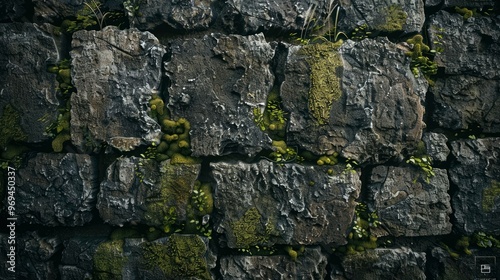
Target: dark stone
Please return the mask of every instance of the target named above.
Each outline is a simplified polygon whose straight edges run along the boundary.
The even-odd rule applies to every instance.
[[[0,74],[0,117],[4,112],[9,104],[19,115],[18,124],[24,135],[11,140],[23,141],[31,143],[38,143],[49,139],[45,129],[58,119],[57,109],[59,104],[56,94],[56,75],[48,72],[47,69],[50,63],[56,63],[60,56],[57,42],[48,31],[53,27],[49,25],[39,25],[28,23],[13,23],[9,24],[0,24]],[[11,127],[1,127],[0,131],[3,139]]]
[[[447,145],[448,138],[444,134],[429,132],[423,134],[422,140],[424,141],[426,148],[428,154],[434,162],[445,162],[450,154],[450,150]]]
[[[399,279],[403,277],[407,279],[423,280],[426,279],[425,271],[426,259],[426,253],[415,252],[408,248],[403,247],[395,249],[375,249],[351,255],[347,255],[342,262],[346,279],[353,280],[388,279]]]
[[[18,170],[16,185],[16,212],[19,216],[18,222],[24,224],[35,224],[47,226],[81,226],[91,221],[93,217],[92,212],[95,206],[98,189],[97,177],[98,175],[96,159],[87,155],[73,154],[46,154],[40,153],[35,157],[29,160],[26,166]]]
[[[285,79],[281,86],[281,95],[285,109],[290,112],[290,122],[288,128],[287,141],[288,145],[295,145],[318,154],[338,152],[344,157],[353,159],[360,163],[371,162],[380,163],[394,157],[401,159],[405,153],[412,153],[416,148],[422,136],[424,107],[422,105],[427,87],[427,82],[421,78],[416,79],[409,69],[410,60],[398,46],[385,39],[372,40],[368,39],[359,42],[347,41],[340,48],[341,67],[337,67],[324,56],[314,61],[314,56],[303,54],[309,51],[300,46],[290,46],[285,71]],[[337,87],[338,99],[327,98],[322,104],[325,117],[320,125],[311,110],[311,99],[317,90],[312,90],[314,84],[311,80],[314,71],[336,75],[340,83]]]
[[[369,204],[370,208],[378,213],[379,219],[388,235],[397,236],[420,236],[441,235],[450,234],[452,227],[449,216],[452,212],[450,202],[450,198],[447,192],[449,188],[449,184],[446,170],[440,169],[433,169],[435,176],[429,178],[429,183],[426,182],[426,175],[419,168],[407,168],[379,166],[373,169],[370,180],[369,189],[371,204]]]
[[[463,75],[479,77],[483,79],[496,79],[500,78],[500,18],[483,16],[473,17],[468,20],[464,20],[463,16],[457,13],[451,14],[445,11],[441,11],[429,17],[429,25],[428,32],[430,36],[430,42],[436,41],[442,43],[443,52],[435,56],[435,60],[439,66],[444,68],[444,73],[451,75]],[[436,49],[436,44],[430,43],[431,48]]]
[[[475,140],[459,140],[451,142],[452,152],[455,160],[449,171],[451,180],[458,188],[458,192],[452,197],[452,204],[455,211],[454,214],[457,222],[453,224],[462,234],[469,235],[476,231],[480,231],[496,235],[500,234],[500,218],[499,220],[500,209],[500,138],[486,138]]]
[[[36,280],[53,279],[58,279],[59,275],[57,264],[57,253],[62,250],[62,243],[58,236],[43,236],[36,231],[32,232],[27,232],[19,236],[16,243],[18,247],[17,264],[16,268],[17,272],[17,279],[32,279]]]
[[[3,0],[0,4],[0,22],[9,22],[21,20],[24,15],[25,17],[26,11],[26,9],[23,2],[22,1],[14,0]]]
[[[187,216],[186,212],[193,188],[201,167],[199,164],[184,164],[172,165],[169,160],[159,163],[155,160],[148,160],[135,157],[129,158],[119,158],[108,167],[105,180],[101,184],[101,190],[99,194],[97,206],[101,217],[105,222],[114,225],[122,226],[126,223],[135,224],[139,223],[162,227],[166,216],[174,218],[177,223],[186,222]],[[176,210],[174,214],[169,212],[172,207]]]
[[[424,4],[423,0],[418,0],[406,1],[402,0],[394,1],[384,1],[376,0],[366,1],[340,0],[341,6],[345,11],[345,15],[339,19],[340,30],[350,31],[364,24],[367,24],[369,30],[376,30],[384,32],[398,32],[403,31],[406,33],[421,32],[425,19],[424,8]]]
[[[237,280],[264,279],[282,280],[287,279],[325,279],[326,273],[327,257],[321,252],[321,248],[316,247],[306,248],[303,253],[298,253],[298,257],[294,260],[289,256],[284,255],[264,256],[223,256],[220,261],[221,265],[221,271],[222,279],[226,280],[233,279]]]
[[[214,14],[211,7],[213,4],[214,0],[198,0],[194,1],[186,0],[167,1],[157,0],[139,1],[132,1],[130,8],[126,7],[131,25],[142,30],[152,30],[166,24],[174,29],[187,30],[196,30],[207,29],[212,23]],[[138,12],[133,12],[134,7],[139,6]]]
[[[71,56],[72,60],[72,80],[79,93],[71,95],[71,135],[73,144],[83,151],[92,151],[104,143],[121,151],[130,151],[141,145],[146,145],[158,142],[161,133],[159,125],[148,115],[149,105],[153,90],[159,86],[160,82],[162,58],[166,50],[150,32],[141,32],[136,29],[119,30],[115,27],[107,27],[100,31],[77,31],[73,36]]]
[[[200,39],[175,40],[171,42],[172,59],[165,63],[166,73],[171,82],[168,92],[168,106],[174,118],[184,117],[190,122],[191,126],[190,136],[193,156],[216,156],[237,153],[253,156],[265,148],[270,148],[271,140],[254,122],[253,108],[264,108],[267,96],[274,82],[274,77],[271,72],[270,63],[275,52],[265,40],[263,34],[249,36],[229,35],[207,35]]]
[[[339,165],[332,167],[334,175],[327,175],[327,167],[317,167],[294,164],[279,165],[266,161],[261,161],[255,164],[237,163],[211,163],[212,175],[216,183],[214,200],[215,206],[222,218],[215,227],[218,232],[224,234],[224,240],[230,248],[247,248],[254,245],[263,246],[277,244],[301,244],[305,245],[322,244],[342,245],[346,243],[346,233],[352,221],[354,214],[355,200],[359,194],[361,186],[360,175],[350,171],[344,172],[343,166]]]

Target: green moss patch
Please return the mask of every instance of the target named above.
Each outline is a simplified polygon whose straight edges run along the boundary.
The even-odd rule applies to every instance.
[[[236,248],[248,249],[252,246],[268,243],[271,235],[277,235],[276,229],[275,229],[273,221],[272,222],[269,218],[266,223],[262,221],[262,216],[257,208],[253,207],[246,211],[246,213],[238,220],[230,224],[235,238],[235,244]]]
[[[338,43],[327,42],[319,44],[313,44],[304,46],[301,50],[299,54],[306,56],[306,61],[310,64],[311,72],[310,77],[311,83],[308,100],[309,111],[320,126],[329,122],[331,106],[336,101],[342,96],[340,75],[339,73],[342,68],[343,64],[342,60],[338,52],[338,48],[342,43],[341,39]]]
[[[149,269],[159,269],[164,275],[166,279],[212,279],[208,267],[205,257],[208,248],[200,237],[195,235],[182,235],[172,234],[169,238],[166,244],[156,243],[148,243],[143,247],[144,253],[144,265]]]
[[[111,241],[100,243],[95,252],[93,257],[94,273],[94,279],[102,280],[113,279],[122,279],[122,270],[127,260],[123,252],[123,240],[117,240],[115,241]]]
[[[407,16],[408,16],[406,12],[402,10],[402,7],[398,5],[392,5],[385,8],[380,11],[380,15],[384,18],[383,23],[375,26],[374,28],[381,31],[386,32],[392,32],[399,31],[403,30],[403,26],[406,22]]]
[[[2,115],[0,117],[0,123],[2,124],[0,128],[0,147],[6,147],[6,145],[12,141],[26,141],[27,137],[26,133],[21,129],[20,122],[20,114],[8,103],[3,109]]]
[[[500,182],[493,180],[490,188],[483,189],[482,207],[483,211],[487,212],[491,212],[495,204],[495,200],[497,200],[500,196]]]

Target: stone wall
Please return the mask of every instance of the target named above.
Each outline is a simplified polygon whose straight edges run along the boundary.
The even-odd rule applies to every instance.
[[[477,272],[478,259],[487,262],[500,255],[500,9],[496,1],[414,0],[410,1],[350,0],[245,1],[227,0],[164,1],[154,0],[22,1],[6,0],[0,6],[0,108],[1,217],[7,226],[0,228],[0,279],[469,279],[500,276],[500,265],[488,275]]]

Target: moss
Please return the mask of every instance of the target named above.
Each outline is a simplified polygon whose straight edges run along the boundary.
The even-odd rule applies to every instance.
[[[126,239],[124,238],[141,238],[141,236],[140,232],[133,228],[117,228],[119,229],[115,229],[111,234],[110,239],[114,241]]]
[[[67,132],[63,132],[59,134],[58,134],[52,142],[52,147],[55,153],[56,152],[62,152],[64,142],[65,142],[72,139],[69,133]]]
[[[202,217],[205,215],[210,215],[212,212],[214,203],[211,186],[207,183],[201,183],[200,181],[196,181],[195,184],[192,197],[194,208],[197,212],[197,215]]]
[[[97,248],[94,254],[93,259],[94,275],[94,279],[104,280],[107,279],[122,279],[122,270],[127,260],[123,252],[123,240],[117,240],[115,241],[110,241],[101,243]]]
[[[305,46],[301,49],[300,54],[305,55],[311,69],[310,79],[311,83],[308,100],[308,107],[310,112],[319,125],[327,124],[329,122],[331,106],[336,101],[342,96],[341,83],[339,76],[339,69],[342,69],[343,63],[337,51],[343,40],[336,43],[327,42],[319,44],[313,44]]]
[[[484,212],[490,212],[492,211],[494,206],[495,206],[495,200],[497,200],[500,196],[500,182],[493,180],[490,188],[487,188],[483,189],[482,202],[482,208]]]
[[[288,254],[292,260],[293,262],[297,261],[298,253],[298,252],[293,249],[292,246],[285,246],[285,250]]]
[[[7,160],[13,160],[20,155],[30,149],[24,146],[16,145],[8,144],[10,145],[7,145],[1,153],[0,159],[1,158]]]
[[[292,148],[288,147],[285,141],[279,141],[275,140],[271,142],[274,150],[274,152],[270,153],[269,158],[273,160],[274,162],[279,163],[285,163],[297,161],[297,162],[301,162],[305,159],[298,155],[297,150]]]
[[[407,13],[404,11],[400,5],[392,5],[385,8],[379,13],[383,16],[382,24],[376,25],[374,28],[381,31],[388,32],[392,32],[399,31],[403,30],[403,26],[406,22],[407,17]]]
[[[269,241],[270,235],[275,234],[275,229],[271,222],[267,221],[266,225],[263,225],[262,221],[262,216],[257,208],[253,207],[246,211],[246,212],[239,220],[232,223],[231,228],[235,238],[235,244],[237,248],[242,248],[247,249],[252,246],[261,244]]]
[[[171,164],[198,164],[202,161],[199,159],[188,156],[185,156],[179,153],[174,153],[171,157]]]
[[[3,109],[2,115],[0,117],[0,148],[5,146],[12,141],[26,141],[27,137],[26,133],[21,129],[20,124],[20,114],[8,103]]]
[[[456,250],[463,252],[468,255],[472,254],[470,250],[469,251],[470,242],[469,237],[465,236],[461,236],[457,241],[455,246]]]
[[[148,243],[143,247],[144,253],[144,265],[149,269],[159,269],[167,279],[212,279],[205,259],[205,255],[207,251],[206,245],[201,238],[195,235],[184,235],[172,234],[169,238],[166,244],[154,243]]]
[[[433,81],[429,78],[433,75],[437,74],[438,67],[436,63],[431,59],[435,50],[431,50],[430,47],[423,42],[423,35],[418,34],[411,38],[406,41],[409,44],[413,45],[413,49],[405,54],[411,58],[410,66],[413,74],[417,77],[419,76],[419,69],[429,81]]]
[[[464,7],[463,8],[457,7],[455,7],[455,12],[456,12],[462,15],[464,20],[467,20],[475,15],[475,10],[471,10]]]
[[[165,114],[165,109],[164,111],[165,106],[163,100],[157,95],[153,95],[152,99],[149,101],[150,107],[152,111],[154,116],[159,115],[161,116]]]
[[[282,101],[277,87],[274,87],[269,94],[266,102],[266,106],[263,112],[257,107],[253,108],[254,121],[257,126],[263,131],[267,131],[272,139],[282,139],[285,137],[285,133],[286,123],[288,119],[288,115],[282,108]]]

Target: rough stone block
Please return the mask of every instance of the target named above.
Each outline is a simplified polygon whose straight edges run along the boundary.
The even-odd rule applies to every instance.
[[[40,153],[35,157],[30,159],[25,167],[18,170],[17,178],[16,203],[16,212],[19,216],[18,221],[23,224],[34,224],[48,226],[81,226],[91,221],[93,217],[92,212],[95,206],[98,189],[98,179],[97,160],[89,155],[71,154],[46,154]]]
[[[429,179],[429,183],[426,182],[426,175],[420,170],[416,168],[406,168],[379,166],[373,169],[370,180],[369,189],[371,203],[370,208],[377,212],[381,223],[391,236],[418,236],[441,235],[450,234],[452,227],[449,216],[452,212],[450,202],[450,198],[447,192],[449,188],[449,184],[446,170],[438,169],[434,169],[435,175]]]
[[[100,31],[77,31],[73,36],[71,56],[72,60],[72,75],[73,83],[79,91],[71,96],[71,135],[73,144],[83,151],[93,151],[103,144],[107,144],[122,151],[130,151],[140,145],[145,145],[160,141],[160,127],[148,114],[149,108],[148,103],[152,95],[152,90],[160,86],[162,60],[166,50],[150,32],[141,32],[136,29],[119,30],[115,27],[107,27]]]
[[[248,248],[256,245],[291,244],[302,244],[306,245],[321,244],[341,245],[346,243],[347,230],[350,226],[354,215],[355,200],[359,195],[361,184],[358,174],[351,172],[343,172],[343,166],[334,166],[334,175],[327,175],[327,168],[289,164],[283,166],[266,161],[261,161],[255,164],[238,163],[211,163],[212,175],[216,183],[214,200],[215,206],[221,215],[221,220],[215,227],[218,232],[223,234],[228,247],[233,248]]]

